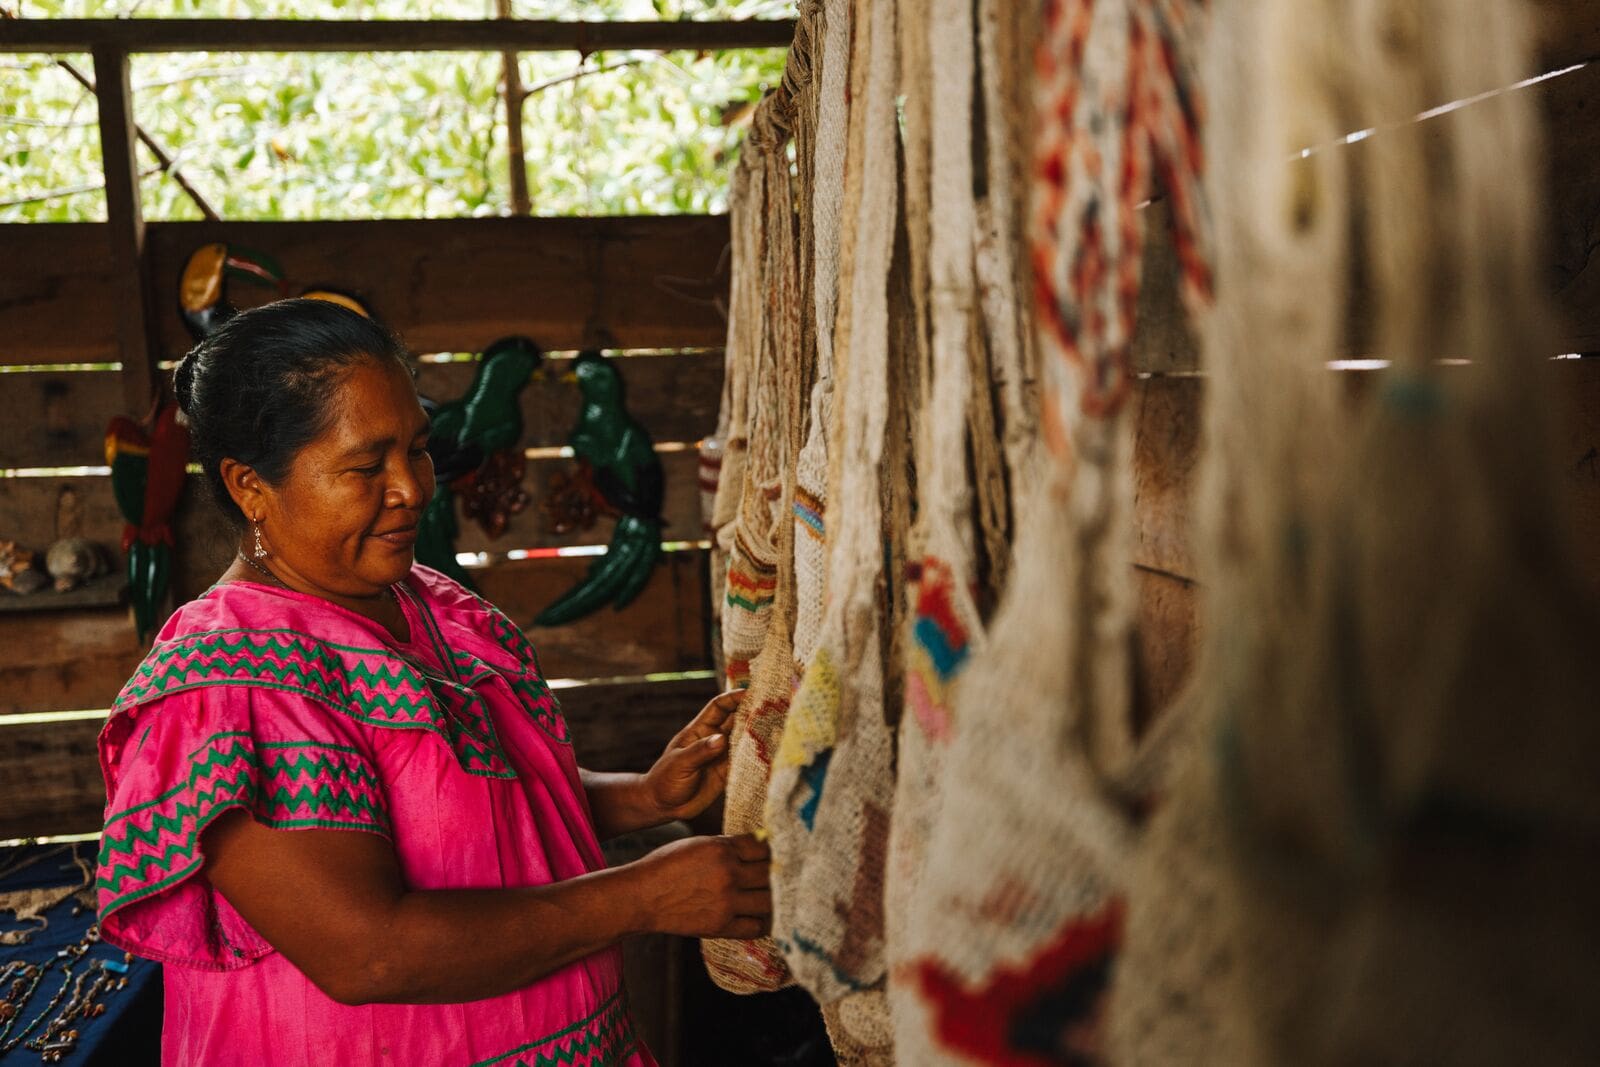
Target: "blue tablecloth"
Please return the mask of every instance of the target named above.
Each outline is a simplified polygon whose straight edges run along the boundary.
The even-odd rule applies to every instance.
[[[80,1036],[73,1053],[60,1061],[62,1067],[97,1065],[136,1067],[158,1063],[161,1020],[159,964],[135,958],[128,973],[128,988],[97,997],[107,1010],[101,1017],[73,1022]],[[0,872],[12,868],[17,861],[36,856],[44,857],[0,880],[0,893],[32,888],[77,884],[83,876],[71,858],[75,854],[93,864],[97,843],[85,841],[61,852],[61,846],[29,846],[0,850]],[[20,945],[0,945],[0,967],[16,959],[41,964],[54,958],[58,950],[81,940],[96,917],[89,909],[74,917],[74,899],[70,898],[45,913],[50,924]],[[62,987],[60,963],[55,964],[21,1010],[16,1031],[33,1021]],[[40,1052],[26,1048],[26,1040],[0,1059],[0,1067],[35,1067],[41,1063]],[[120,961],[123,953],[103,943],[96,943],[84,961],[99,958]],[[0,916],[0,930],[28,929],[29,924],[18,924],[9,912]],[[29,1036],[30,1040],[60,1011],[59,1006]],[[83,963],[73,969],[82,973]]]

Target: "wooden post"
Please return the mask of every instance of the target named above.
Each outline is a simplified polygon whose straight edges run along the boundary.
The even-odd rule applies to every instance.
[[[105,182],[112,289],[116,310],[116,333],[121,362],[125,412],[139,418],[149,410],[155,388],[155,368],[160,351],[155,328],[153,291],[145,249],[145,229],[140,199],[136,128],[133,117],[128,53],[115,45],[101,45],[93,50],[102,158]]]
[[[518,52],[513,48],[502,52],[503,86],[508,138],[508,159],[512,215],[523,217],[531,215],[531,204],[528,187],[522,118],[525,93],[518,64]],[[496,11],[500,19],[511,21],[516,19],[511,0],[496,0]]]

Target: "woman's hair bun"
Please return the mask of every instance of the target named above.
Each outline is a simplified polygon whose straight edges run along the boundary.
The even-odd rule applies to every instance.
[[[174,393],[180,408],[186,416],[193,416],[193,394],[195,373],[198,360],[198,346],[190,351],[178,362],[174,375]]]

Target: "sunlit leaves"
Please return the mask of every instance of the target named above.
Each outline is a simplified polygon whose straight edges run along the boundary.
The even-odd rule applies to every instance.
[[[508,213],[509,181],[500,55],[468,53],[315,54],[136,55],[132,68],[136,119],[173,158],[185,177],[223,217],[238,219],[445,217]],[[721,124],[728,106],[755,100],[782,75],[781,49],[711,53],[526,53],[518,66],[526,90],[523,128],[531,209],[541,215],[662,213],[722,210],[740,130]],[[93,99],[47,56],[0,56],[0,221],[103,219],[104,197],[95,189],[101,178]],[[25,17],[318,17],[481,18],[491,14],[493,0],[385,0],[357,5],[331,0],[24,0]],[[523,18],[734,18],[791,16],[794,4],[772,0],[518,0],[514,12]],[[191,198],[141,148],[145,217],[156,220],[199,218]]]

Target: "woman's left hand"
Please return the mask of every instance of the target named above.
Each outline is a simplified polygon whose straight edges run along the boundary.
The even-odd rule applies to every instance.
[[[734,690],[717,696],[685,727],[670,741],[662,755],[644,776],[645,794],[656,807],[664,820],[692,818],[707,809],[725,789],[729,769],[726,727],[731,725],[732,716],[744,695],[744,690]]]

